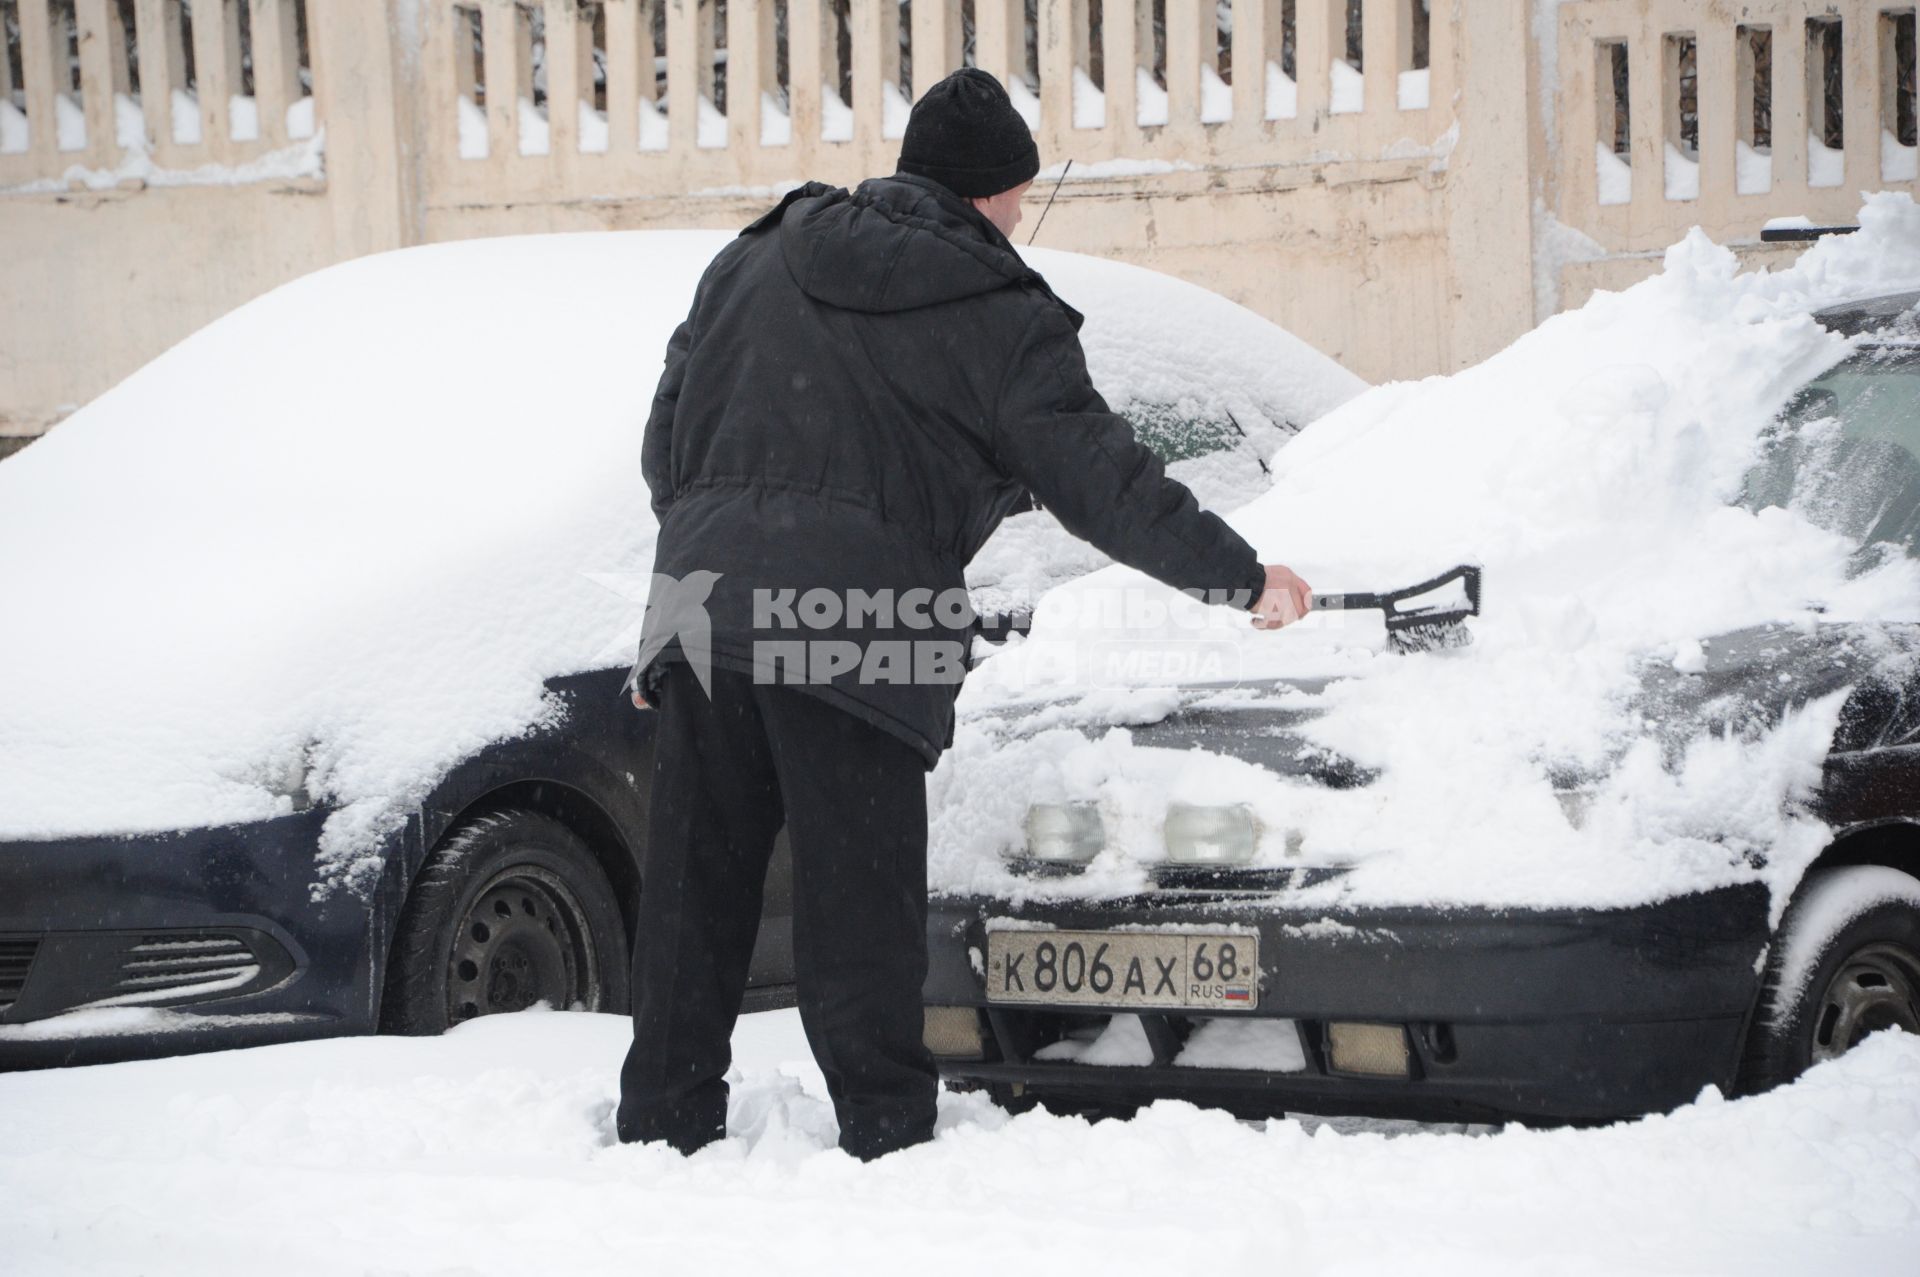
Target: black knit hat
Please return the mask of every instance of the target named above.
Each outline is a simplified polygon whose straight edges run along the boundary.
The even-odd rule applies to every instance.
[[[1013,106],[1008,94],[994,75],[976,68],[962,68],[932,86],[913,107],[904,136],[898,171],[934,180],[964,198],[987,198],[1030,181],[1039,171],[1038,151],[1028,126]]]

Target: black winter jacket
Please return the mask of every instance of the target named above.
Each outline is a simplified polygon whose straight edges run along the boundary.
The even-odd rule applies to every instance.
[[[770,643],[826,640],[878,657],[883,643],[968,643],[970,621],[924,608],[879,625],[873,612],[819,628],[791,628],[833,613],[766,606],[810,591],[962,591],[963,569],[1005,516],[1036,499],[1078,537],[1168,584],[1249,608],[1265,580],[1256,552],[1176,481],[1091,386],[1077,332],[1081,320],[972,206],[929,180],[902,175],[865,182],[854,192],[813,183],[793,192],[718,254],[698,287],[691,313],[672,337],[644,439],[644,474],[661,527],[654,571],[683,579],[696,570],[719,573],[707,602],[714,665],[768,675]],[[913,745],[931,767],[951,740],[957,683],[874,676],[874,666],[834,671],[830,660],[813,668],[832,677],[807,689]],[[783,683],[799,677],[795,664],[774,660],[770,674]]]

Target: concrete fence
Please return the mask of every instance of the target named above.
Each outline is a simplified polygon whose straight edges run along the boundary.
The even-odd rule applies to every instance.
[[[1913,0],[1714,0],[1132,0],[0,0],[7,45],[0,80],[0,433],[33,434],[200,324],[287,278],[350,256],[414,243],[516,231],[739,224],[800,179],[848,183],[892,169],[911,98],[955,66],[978,64],[1007,82],[1050,165],[1030,199],[1057,197],[1044,242],[1124,258],[1191,278],[1264,312],[1374,379],[1449,370],[1490,353],[1557,308],[1646,273],[1659,250],[1695,223],[1758,259],[1757,230],[1770,216],[1851,217],[1862,190],[1915,184]]]

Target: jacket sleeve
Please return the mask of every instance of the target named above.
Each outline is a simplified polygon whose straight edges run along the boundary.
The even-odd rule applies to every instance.
[[[664,520],[673,498],[671,466],[672,442],[675,414],[692,340],[692,314],[677,327],[669,342],[662,374],[655,393],[643,438],[642,453],[642,473],[650,492],[652,509],[657,518]]]
[[[1168,477],[1158,456],[1136,440],[1129,422],[1111,411],[1090,382],[1079,338],[1063,312],[1049,305],[1035,318],[1015,351],[1000,392],[993,439],[997,459],[1069,530],[1111,557],[1177,589],[1199,593],[1211,600],[1250,609],[1264,586],[1265,570],[1255,550],[1215,514],[1202,510],[1186,486]]]

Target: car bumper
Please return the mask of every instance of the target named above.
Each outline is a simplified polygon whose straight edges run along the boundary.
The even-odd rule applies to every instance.
[[[1690,1101],[1708,1084],[1731,1089],[1768,934],[1768,892],[1757,884],[1697,894],[1636,908],[1609,910],[1380,909],[1336,911],[1290,909],[1269,894],[1181,892],[1110,902],[1024,906],[984,899],[936,898],[930,910],[927,1003],[978,1009],[983,1041],[974,1058],[937,1057],[943,1076],[959,1086],[991,1084],[1069,1105],[1123,1107],[1159,1098],[1183,1098],[1254,1116],[1291,1111],[1349,1113],[1434,1120],[1596,1121],[1663,1111]],[[986,924],[1000,918],[1073,930],[1150,927],[1231,926],[1260,932],[1260,992],[1256,1008],[1219,1017],[1285,1019],[1296,1025],[1303,1063],[1289,1069],[1195,1068],[1176,1064],[1181,1040],[1200,1018],[1186,1011],[1145,1015],[1154,1063],[1105,1067],[1034,1058],[1044,1044],[1087,1022],[1087,1008],[992,1005],[985,988]],[[1403,1025],[1408,1053],[1404,1078],[1343,1074],[1329,1048],[1329,1025]]]
[[[154,835],[0,843],[0,1069],[112,1060],[369,1031],[376,1015],[371,940],[379,905],[344,889],[314,900],[315,850],[327,812],[315,811],[269,821]]]

